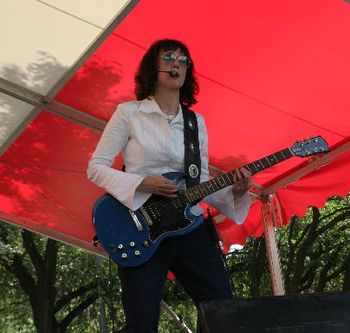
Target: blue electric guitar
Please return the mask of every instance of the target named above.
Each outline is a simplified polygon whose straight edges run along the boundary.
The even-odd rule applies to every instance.
[[[105,194],[96,201],[93,208],[93,222],[98,239],[104,249],[117,264],[125,267],[141,265],[151,258],[158,246],[165,238],[187,234],[198,227],[203,222],[203,215],[196,216],[191,213],[191,207],[196,203],[208,195],[233,184],[233,178],[234,170],[183,191],[179,191],[177,198],[169,198],[161,196],[152,195],[141,208],[135,211],[129,209],[109,194]],[[244,166],[252,175],[290,158],[294,156],[304,157],[329,151],[328,145],[322,137],[318,137],[300,142],[296,142],[293,146]],[[184,182],[184,177],[182,173],[173,172],[162,175],[177,183]]]

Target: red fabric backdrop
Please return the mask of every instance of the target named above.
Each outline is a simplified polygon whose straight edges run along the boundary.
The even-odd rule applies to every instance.
[[[119,102],[134,98],[133,79],[137,65],[146,48],[156,39],[167,37],[180,39],[190,47],[200,83],[199,103],[192,108],[205,117],[209,134],[210,164],[225,170],[229,170],[290,146],[298,139],[320,134],[334,147],[350,139],[349,110],[350,45],[347,41],[350,27],[350,5],[345,1],[314,0],[306,1],[231,1],[211,2],[178,0],[174,3],[146,0],[141,2],[108,38],[57,95],[54,99],[107,122]],[[43,112],[25,131],[0,159],[0,209],[10,221],[18,217],[35,225],[38,231],[45,233],[44,227],[89,242],[93,233],[91,222],[91,205],[101,191],[86,180],[85,171],[87,162],[101,134]],[[328,165],[277,191],[284,215],[288,218],[293,214],[303,214],[308,205],[322,206],[329,195],[345,195],[350,189],[349,171],[350,153],[346,152]],[[263,231],[258,203],[255,203],[244,226],[238,226],[227,220],[221,226],[226,243],[243,243],[248,235],[260,236]],[[303,160],[293,158],[254,176],[254,181],[263,187],[272,184],[303,166]]]

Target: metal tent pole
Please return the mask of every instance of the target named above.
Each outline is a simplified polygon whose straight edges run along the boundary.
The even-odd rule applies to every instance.
[[[266,249],[269,266],[272,285],[273,293],[275,296],[280,295],[285,295],[284,281],[280,262],[278,248],[276,239],[275,234],[275,228],[277,224],[277,220],[274,211],[274,206],[271,200],[271,196],[267,196],[265,200],[262,201],[262,218],[265,230],[265,239]]]

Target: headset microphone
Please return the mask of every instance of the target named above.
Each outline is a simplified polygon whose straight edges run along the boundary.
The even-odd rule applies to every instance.
[[[169,74],[172,78],[176,78],[179,77],[179,73],[177,71],[173,70],[172,71],[171,70]]]
[[[169,71],[157,71],[160,72],[169,73],[170,77],[175,78],[179,77],[179,73],[177,71],[173,70]]]

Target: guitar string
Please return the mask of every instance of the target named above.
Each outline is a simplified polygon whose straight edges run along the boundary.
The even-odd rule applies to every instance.
[[[189,193],[189,196],[194,195],[195,198],[199,195],[196,192],[196,186],[194,186],[179,194],[181,196],[175,199],[173,198],[166,198],[160,201],[154,203],[150,203],[149,206],[151,210],[155,210],[159,215],[159,210],[168,208],[166,206],[172,205],[176,210],[180,212],[186,205],[196,201],[198,199],[191,200],[187,200],[185,192]],[[223,183],[219,182],[219,186],[213,182],[214,185],[210,185],[209,192],[210,193],[206,193],[206,188],[202,191],[198,187],[197,191],[199,191],[201,197],[204,197],[211,193],[212,193],[212,188],[219,187],[215,190],[219,190],[222,188],[222,184]],[[228,175],[230,174],[232,177],[232,171],[217,178],[221,177],[224,183],[225,187],[231,185],[232,179]],[[224,179],[223,180],[223,176],[227,176],[230,182],[228,185]],[[202,186],[206,183],[203,183],[198,185]],[[205,195],[202,194],[204,190]],[[176,202],[179,206],[177,208]]]
[[[285,157],[284,153],[290,148],[288,148],[267,156],[263,158],[248,164],[246,167],[253,174],[261,171],[276,164],[273,162],[272,157],[274,158],[276,163],[278,163],[294,155]],[[206,182],[212,186],[211,184],[216,185],[215,181],[219,181],[219,190],[222,185],[221,182],[222,180],[225,186],[232,185],[233,179],[232,179],[234,170],[223,174]],[[149,205],[154,209],[167,208],[164,206],[169,204],[174,202],[173,198],[168,198]],[[187,202],[190,204],[192,202],[185,199],[187,198],[182,198],[175,199],[181,206]],[[196,186],[186,190],[190,194],[188,195],[194,194],[196,198],[197,193],[195,193],[196,189]],[[224,178],[224,176],[228,178],[230,182],[228,185]],[[267,161],[267,166],[264,165],[264,160]],[[202,186],[206,183],[203,183],[198,185]],[[261,165],[264,168],[260,169]],[[197,189],[201,192],[200,188]],[[197,200],[193,200],[193,202]]]
[[[208,194],[204,195],[204,197],[210,194],[212,188],[217,187],[216,191],[222,189],[222,182],[224,183],[224,187],[232,185],[233,179],[233,170],[208,181],[204,183],[200,184],[199,183],[200,187],[203,187],[203,184],[207,183],[210,190]],[[163,208],[167,208],[165,206],[177,201],[180,205],[189,204],[197,200],[197,199],[190,201],[186,199],[185,194],[184,194],[179,198],[166,198],[160,201],[154,203],[150,203],[149,206],[156,210]],[[200,188],[195,189],[198,185],[193,187],[188,189],[181,193],[189,192],[189,196],[194,195],[194,197],[197,197],[198,193],[196,193],[196,190],[201,192]],[[223,178],[226,177],[229,179],[229,183]],[[219,181],[219,186],[214,182]],[[202,190],[206,192],[206,189]],[[248,167],[250,165],[250,164],[246,166]]]
[[[177,201],[179,204],[181,206],[185,205],[187,202],[187,200],[182,196],[180,197],[175,199],[173,198],[166,198],[154,203],[150,203],[148,206],[152,209],[154,209],[158,210],[162,208],[168,208],[165,206],[169,205],[175,201]],[[178,208],[182,208],[183,207],[178,207]],[[175,207],[176,209],[176,206]]]
[[[217,191],[227,186],[232,185],[233,181],[233,170],[224,174],[200,184],[194,186],[181,193],[182,194],[180,198],[165,198],[160,201],[154,203],[150,203],[149,206],[155,209],[166,208],[165,206],[177,201],[180,205],[189,204],[196,201],[198,196],[198,191],[201,198],[202,198],[214,192],[212,190],[213,188]],[[186,199],[186,195],[185,192],[187,192],[189,197],[193,195],[195,199],[191,200]],[[228,182],[223,178],[225,177],[230,181]],[[203,191],[200,187],[204,187]]]
[[[275,165],[293,156],[293,154],[290,150],[290,148],[287,148],[278,152],[267,156],[259,160],[252,162],[245,166],[250,172],[252,175],[263,170],[267,168]],[[173,198],[168,198],[154,203],[150,203],[149,206],[151,210],[156,210],[158,214],[160,209],[166,209],[168,204],[173,204],[176,210],[183,209],[183,206],[192,202],[194,202],[197,200],[190,201],[186,198],[186,194],[184,194],[180,197],[175,199]],[[207,182],[211,188],[213,183],[213,187],[216,186],[215,180],[219,181],[219,189],[223,188],[221,181],[222,180],[225,186],[224,187],[232,185],[233,181],[230,177],[234,177],[232,173],[235,171],[231,171],[198,185],[202,186]],[[199,193],[196,193],[196,189],[197,185],[181,193],[188,192],[191,196],[193,193],[195,198]],[[228,185],[224,178],[225,176],[229,179],[230,183]],[[201,199],[212,192],[210,187],[210,192],[203,197],[201,192]],[[267,161],[267,165],[266,167],[263,160]],[[198,187],[197,190],[201,191],[200,187]],[[256,170],[251,170],[253,166]],[[175,206],[178,202],[179,207]],[[271,158],[273,157],[275,161]]]
[[[199,196],[204,197],[208,195],[212,192],[212,188],[218,187],[217,191],[221,189],[222,187],[222,183],[223,182],[219,181],[219,187],[212,178],[212,180],[205,182],[209,184],[208,187],[210,186],[209,191],[209,193],[206,193],[206,189],[201,190],[200,188],[201,186],[202,188],[204,183],[200,184],[199,183],[200,187],[196,188],[196,186],[192,187],[181,193],[181,197],[175,199],[173,198],[166,198],[160,201],[154,203],[150,203],[149,206],[157,210],[161,208],[166,208],[166,205],[168,205],[172,203],[177,202],[182,206],[188,203],[189,204],[196,201],[198,199],[190,200],[186,199],[186,195],[185,192],[189,193],[189,196],[194,195],[195,199],[198,195],[197,190],[201,195]],[[224,187],[228,186],[232,184],[232,180],[230,176],[232,177],[232,171],[227,173],[226,173],[214,179],[216,179],[221,178],[224,183]],[[228,177],[230,183],[228,183],[224,180],[224,176]],[[203,192],[206,195],[202,196]]]

